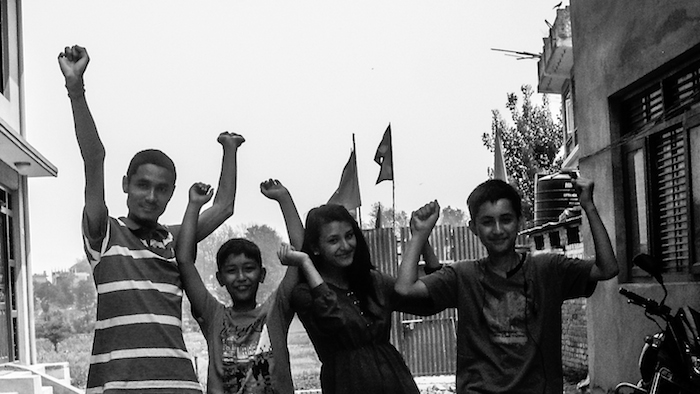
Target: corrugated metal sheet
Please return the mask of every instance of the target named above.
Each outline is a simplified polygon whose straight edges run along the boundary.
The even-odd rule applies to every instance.
[[[373,263],[377,269],[394,277],[398,275],[397,241],[392,228],[382,228],[376,229],[362,230],[364,236],[369,248]]]

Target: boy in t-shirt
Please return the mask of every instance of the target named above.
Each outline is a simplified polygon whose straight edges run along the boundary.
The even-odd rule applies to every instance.
[[[561,393],[563,388],[561,357],[561,303],[567,299],[592,295],[598,281],[610,279],[618,274],[618,266],[610,240],[593,201],[593,181],[579,177],[574,182],[581,206],[588,219],[595,249],[595,259],[573,259],[560,254],[543,253],[535,255],[516,252],[515,245],[522,220],[520,196],[513,187],[501,180],[490,180],[478,185],[467,200],[471,218],[469,224],[470,229],[487,249],[488,257],[475,261],[462,261],[447,265],[432,274],[418,278],[417,265],[418,257],[438,218],[440,208],[435,200],[412,214],[411,223],[412,237],[405,250],[395,287],[397,293],[413,299],[431,301],[436,312],[452,306],[458,310],[456,379],[458,393]]]
[[[216,300],[206,288],[194,264],[196,256],[195,235],[199,210],[213,195],[209,185],[198,183],[190,187],[189,200],[176,248],[176,253],[184,288],[191,303],[193,312],[207,341],[209,358],[207,393],[293,393],[286,351],[286,330],[292,317],[281,317],[285,309],[281,298],[286,292],[278,290],[260,305],[256,298],[259,284],[264,282],[266,271],[263,266],[259,248],[253,242],[238,238],[230,239],[222,245],[217,253],[217,281],[224,286],[234,302],[228,307]],[[279,202],[289,229],[291,242],[298,244],[303,240],[303,230],[291,197],[286,189],[277,180],[269,180],[261,184],[261,190],[267,197]],[[289,274],[285,278],[285,283],[294,283]]]

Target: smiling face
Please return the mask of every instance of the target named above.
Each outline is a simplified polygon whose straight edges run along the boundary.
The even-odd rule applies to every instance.
[[[256,304],[256,297],[259,285],[264,281],[266,270],[255,260],[243,254],[229,254],[220,266],[216,276],[220,285],[225,287],[232,298],[235,310],[251,310],[255,308]]]
[[[128,217],[133,220],[140,223],[149,222],[155,223],[163,213],[167,205],[173,194],[175,187],[175,176],[169,169],[148,163],[140,165],[136,171],[132,174],[123,178],[122,187],[127,196]]]
[[[519,217],[508,199],[503,198],[494,202],[486,201],[479,208],[475,219],[470,221],[469,226],[472,232],[477,235],[481,242],[487,249],[489,256],[494,256],[505,255],[514,251],[517,237],[520,225]]]
[[[333,221],[322,225],[318,242],[315,252],[319,254],[322,258],[324,263],[337,268],[346,268],[352,265],[357,242],[353,228],[349,223],[342,221]]]

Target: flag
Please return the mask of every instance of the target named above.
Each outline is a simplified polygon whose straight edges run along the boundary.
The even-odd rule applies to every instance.
[[[392,153],[391,130],[391,126],[389,124],[377,149],[375,154],[374,161],[381,166],[379,175],[375,184],[377,184],[385,180],[393,180],[393,164]]]
[[[328,201],[328,204],[335,204],[342,205],[350,211],[355,209],[361,205],[356,160],[355,151],[353,150],[348,161],[343,170],[338,188],[337,189]]]
[[[493,178],[501,180],[507,182],[507,173],[505,165],[502,147],[502,143],[500,129],[496,128],[494,142],[494,171]]]
[[[379,229],[382,228],[382,218],[381,203],[379,203],[377,207],[375,222],[375,229]]]

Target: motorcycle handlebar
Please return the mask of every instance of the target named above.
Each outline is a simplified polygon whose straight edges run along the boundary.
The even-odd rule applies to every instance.
[[[656,302],[650,299],[645,298],[633,292],[621,287],[619,290],[620,294],[628,298],[629,302],[645,307],[646,307],[652,304],[656,304]]]
[[[619,290],[620,294],[628,298],[628,302],[644,307],[647,312],[654,315],[660,316],[664,316],[670,312],[670,308],[664,305],[660,305],[655,301],[651,299],[645,298],[633,292],[621,287]]]

